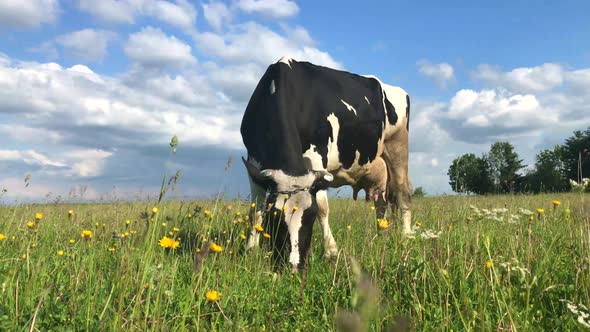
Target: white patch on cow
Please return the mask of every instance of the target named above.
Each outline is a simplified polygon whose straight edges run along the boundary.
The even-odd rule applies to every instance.
[[[282,170],[272,170],[272,174],[271,176],[275,183],[277,183],[277,190],[280,191],[286,192],[298,189],[308,188],[311,187],[315,180],[315,176],[312,172],[301,176],[293,176],[285,174]]]
[[[369,104],[370,106],[370,101],[369,100],[366,96],[364,97],[368,105]]]
[[[284,63],[288,65],[291,70],[291,62],[294,60],[290,57],[288,56],[284,56],[276,62],[279,63]]]
[[[276,91],[275,83],[274,80],[272,80],[270,86],[270,94],[273,95]]]
[[[333,112],[326,118],[330,124],[332,129],[332,135],[333,139],[329,140],[328,145],[328,154],[327,152],[328,160],[328,171],[338,169],[341,164],[339,158],[338,142],[339,128],[340,128],[338,119]]]
[[[308,169],[315,170],[323,170],[323,166],[322,159],[321,155],[317,152],[317,147],[313,144],[311,144],[309,149],[304,152],[303,155],[304,160]]]
[[[357,115],[356,109],[354,107],[347,103],[343,100],[341,98],[341,102],[346,106],[348,110],[354,112],[355,115]]]
[[[291,249],[289,257],[289,261],[292,265],[293,270],[296,270],[301,258],[299,251],[299,232],[302,226],[302,218],[304,211],[310,208],[312,204],[311,194],[306,191],[294,193],[290,196],[284,195],[279,195],[276,200],[275,207],[280,210],[284,211],[284,220],[287,225],[291,244]],[[295,212],[293,208],[295,206],[299,207]],[[292,177],[295,178],[302,178],[300,177]]]

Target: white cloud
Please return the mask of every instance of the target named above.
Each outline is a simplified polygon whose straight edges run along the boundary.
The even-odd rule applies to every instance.
[[[224,61],[233,63],[254,62],[266,66],[278,60],[284,55],[288,55],[297,60],[305,60],[333,68],[343,68],[342,64],[334,60],[327,52],[321,51],[315,47],[306,30],[300,27],[293,29],[286,28],[286,36],[281,35],[266,27],[253,22],[232,26],[230,31],[222,34],[210,32],[198,33],[195,38],[196,47],[205,53],[219,58]]]
[[[299,8],[294,1],[286,0],[237,0],[236,5],[239,9],[247,13],[260,15],[267,18],[278,19],[294,16],[299,12]]]
[[[130,24],[135,22],[135,17],[136,13],[140,7],[141,1],[125,0],[103,0],[99,1],[89,0],[79,0],[79,9],[92,15],[101,21],[107,23],[123,24],[122,23]]]
[[[27,164],[32,165],[48,166],[59,167],[65,167],[66,165],[58,161],[52,160],[43,154],[33,150],[27,150],[23,151],[15,150],[0,150],[0,161],[22,161]]]
[[[548,91],[563,84],[564,80],[564,69],[559,65],[550,63],[546,63],[540,66],[516,68],[508,72],[504,72],[498,67],[485,64],[480,65],[472,74],[473,78],[489,84],[502,86],[513,91],[524,93],[531,92],[539,92]]]
[[[213,29],[217,31],[222,30],[223,27],[231,22],[233,15],[231,11],[223,2],[214,1],[209,3],[204,3],[203,6],[204,17],[207,22]]]
[[[52,23],[56,21],[59,15],[60,10],[58,0],[30,0],[26,1],[18,0],[4,0],[0,2],[0,26],[7,26],[12,28],[23,29],[31,28],[39,26],[43,24]]]
[[[418,61],[419,72],[433,81],[437,86],[441,88],[445,88],[450,81],[454,80],[454,69],[450,64],[446,63],[432,63],[426,60]]]
[[[193,30],[196,19],[197,12],[191,3],[185,0],[177,0],[173,3],[169,1],[165,1],[157,0],[159,1],[148,2],[145,7],[144,12],[149,15],[154,17],[170,25],[179,27],[188,30]]]
[[[103,0],[99,1],[89,0],[79,0],[79,9],[92,15],[102,22],[114,24],[132,24],[136,22],[136,18],[140,16],[150,16],[170,25],[182,28],[190,31],[194,28],[197,12],[192,4],[185,0],[177,0],[173,2],[161,0]]]
[[[92,61],[101,61],[106,55],[109,42],[115,38],[115,33],[106,30],[85,29],[76,31],[67,34],[61,35],[56,38],[57,43],[58,43],[74,56],[83,60]]]
[[[138,32],[130,35],[127,43],[125,47],[125,53],[130,59],[145,66],[166,67],[181,67],[187,65],[195,64],[196,60],[191,53],[191,47],[180,40],[173,36],[168,36],[158,28],[149,27],[149,26]]]

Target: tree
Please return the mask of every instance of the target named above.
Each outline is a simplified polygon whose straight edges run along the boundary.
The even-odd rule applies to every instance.
[[[566,173],[566,165],[563,159],[564,147],[559,145],[552,150],[543,150],[536,155],[536,161],[534,169],[528,172],[523,181],[525,185],[523,186],[522,191],[529,190],[535,192],[553,192],[566,191],[569,185]]]
[[[455,159],[449,169],[447,174],[449,175],[449,183],[454,191],[460,193],[470,193],[483,194],[491,192],[492,185],[489,166],[485,160],[470,153]]]
[[[562,159],[565,165],[565,171],[567,178],[580,182],[582,177],[590,177],[590,127],[584,131],[574,131],[574,135],[566,140],[564,146],[563,145]]]
[[[420,186],[414,189],[413,196],[416,197],[422,197],[426,196],[426,192],[423,187]]]
[[[519,186],[519,182],[521,177],[518,172],[526,166],[522,164],[523,159],[519,159],[518,154],[514,151],[514,147],[508,142],[496,142],[491,147],[489,153],[484,158],[487,162],[490,168],[492,182],[497,192],[507,193],[512,192]]]

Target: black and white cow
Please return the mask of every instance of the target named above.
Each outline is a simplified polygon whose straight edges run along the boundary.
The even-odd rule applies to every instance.
[[[376,77],[358,75],[284,57],[269,66],[257,86],[247,106],[241,125],[241,134],[249,156],[244,162],[249,175],[252,201],[257,204],[250,215],[254,226],[262,224],[265,215],[265,226],[271,229],[275,258],[288,259],[294,272],[303,265],[310,246],[313,223],[318,215],[323,233],[324,257],[331,258],[337,255],[337,247],[328,222],[328,209],[327,187],[352,186],[355,200],[359,190],[364,189],[368,199],[375,201],[378,217],[383,217],[389,203],[394,210],[401,209],[404,233],[411,233],[411,213],[410,209],[411,191],[408,175],[408,139],[410,100],[408,94],[401,88],[384,84]],[[253,227],[246,248],[258,246],[259,232]]]

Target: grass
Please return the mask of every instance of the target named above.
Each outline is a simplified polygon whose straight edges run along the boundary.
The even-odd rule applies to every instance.
[[[0,206],[0,233],[6,237],[0,241],[0,330],[53,330],[264,331],[288,330],[311,331],[354,330],[390,331],[404,329],[427,331],[472,331],[509,330],[513,331],[578,330],[584,327],[567,305],[590,305],[590,201],[586,195],[574,194],[529,196],[439,197],[414,199],[413,221],[419,225],[415,239],[402,239],[397,221],[389,232],[377,231],[374,213],[365,202],[337,199],[331,200],[331,226],[341,253],[334,262],[322,260],[321,231],[316,223],[307,272],[273,274],[269,252],[265,247],[247,254],[242,254],[249,206],[246,202],[170,201],[159,204],[157,213],[153,212],[154,203],[70,204]],[[194,255],[207,241],[223,246],[223,252]],[[163,248],[158,242],[165,236],[178,240],[181,246],[173,250]],[[481,209],[506,208],[508,212],[496,211],[503,220],[494,220],[492,213],[476,212],[470,205]],[[220,301],[207,301],[208,291],[219,291]],[[533,219],[518,212],[521,207],[533,211]],[[196,255],[203,259],[201,269],[194,269]],[[92,238],[83,238],[83,230],[92,231]],[[36,213],[44,216],[29,227]],[[511,214],[518,215],[511,224],[507,219]],[[552,200],[559,200],[562,204],[553,208]],[[536,208],[544,208],[544,214],[537,213]]]

